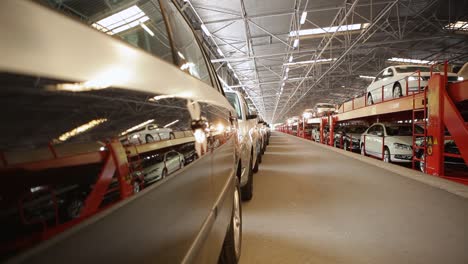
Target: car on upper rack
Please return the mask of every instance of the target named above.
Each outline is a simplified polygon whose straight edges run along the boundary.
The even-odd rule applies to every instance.
[[[317,103],[314,107],[314,113],[313,117],[320,117],[328,115],[337,113],[337,109],[335,104],[327,103]]]
[[[146,185],[150,184],[156,181],[163,179],[167,176],[178,170],[183,168],[185,165],[184,155],[176,151],[172,150],[165,153],[160,154],[156,153],[145,157],[134,165],[136,168],[143,168],[139,170],[137,169],[133,171],[133,177],[141,180]]]
[[[352,125],[337,126],[334,131],[334,147],[343,148],[341,149],[355,151],[360,152],[360,142],[362,133],[364,133],[369,126],[358,124],[350,124]]]
[[[382,86],[383,88],[383,101],[388,100],[407,95],[407,91],[406,86],[408,86],[408,92],[416,92],[423,89],[427,86],[431,74],[431,67],[419,65],[399,65],[388,67],[381,71],[367,88],[366,90],[367,102],[367,106],[382,101]],[[457,74],[452,73],[448,73],[448,82],[455,82],[462,79],[457,76]],[[441,73],[441,72],[434,68],[432,72]]]
[[[176,139],[172,129],[163,127],[161,129],[157,124],[151,123],[153,124],[148,124],[132,130],[125,134],[120,137],[121,142],[125,145],[132,144],[140,144],[171,139]]]
[[[413,155],[412,144],[413,137],[412,124],[398,123],[374,123],[361,135],[360,142],[361,154],[373,156],[378,158],[382,158],[384,162],[411,162]],[[416,125],[416,133],[420,134],[424,133],[423,129]]]

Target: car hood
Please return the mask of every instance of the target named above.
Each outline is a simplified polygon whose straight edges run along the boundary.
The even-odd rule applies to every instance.
[[[398,143],[407,145],[412,146],[412,136],[388,136],[384,139],[390,143]]]

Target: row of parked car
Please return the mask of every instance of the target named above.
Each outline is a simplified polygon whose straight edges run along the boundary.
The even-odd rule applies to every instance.
[[[100,5],[85,2],[70,9],[53,1],[40,0],[36,1],[1,1],[0,13],[8,27],[2,27],[2,35],[15,36],[0,43],[0,50],[8,50],[8,58],[0,59],[0,112],[9,128],[0,130],[0,175],[4,181],[0,188],[0,261],[11,260],[17,263],[85,262],[90,263],[114,262],[123,263],[153,262],[160,263],[238,263],[241,253],[242,227],[242,201],[252,200],[254,193],[254,174],[259,168],[263,154],[269,142],[270,128],[249,106],[240,92],[225,91],[205,50],[180,7],[181,1],[122,0]],[[53,242],[35,248],[39,243],[52,238]],[[24,23],[15,23],[18,16],[25,17]],[[26,45],[32,39],[41,46]],[[80,257],[74,258],[78,249]]]
[[[334,128],[334,133],[333,146],[342,149],[381,159],[385,162],[402,163],[407,163],[412,162],[414,154],[418,160],[423,160],[417,162],[418,168],[425,173],[424,156],[424,148],[417,148],[413,154],[413,126],[411,123],[393,122],[388,123],[375,123],[370,126],[364,123],[353,123],[338,125]],[[310,131],[312,139],[317,142],[323,142],[329,145],[329,127],[325,127],[323,141],[321,141],[320,134],[320,129],[314,126]],[[459,155],[460,153],[453,139],[447,139],[444,143],[446,153],[455,154]],[[451,166],[466,168],[463,159],[451,157],[445,157],[445,163]],[[417,136],[414,144],[417,146],[424,146],[425,142],[424,137]],[[424,129],[416,124],[414,134],[420,135],[424,133]]]

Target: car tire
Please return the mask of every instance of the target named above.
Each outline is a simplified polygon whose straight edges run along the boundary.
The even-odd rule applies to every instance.
[[[162,179],[166,178],[167,174],[167,169],[166,168],[164,169],[163,170],[161,174],[161,179]]]
[[[344,141],[343,144],[343,148],[344,150],[348,150],[348,145],[347,141]]]
[[[425,161],[425,157],[424,153],[420,153],[417,157],[423,161],[419,161],[418,164],[419,170],[424,173],[426,173]]]
[[[133,193],[135,194],[139,192],[140,192],[141,188],[140,187],[140,183],[136,181],[134,181],[132,185]]]
[[[259,164],[261,161],[261,153],[259,153],[258,152],[257,157],[253,170],[254,173],[257,173],[259,169]]]
[[[393,88],[393,98],[398,98],[402,96],[402,89],[400,84],[398,83],[396,83]]]
[[[153,136],[148,134],[148,135],[145,136],[145,142],[147,143],[154,142],[154,140]]]
[[[367,106],[375,104],[374,103],[372,97],[373,96],[369,93],[367,97]]]
[[[385,147],[384,150],[383,161],[387,163],[391,163],[391,155],[389,150],[388,147]]]
[[[253,174],[252,165],[253,159],[252,155],[251,155],[248,167],[248,178],[247,183],[243,186],[241,188],[241,197],[243,201],[249,201],[252,199],[253,195]]]
[[[338,147],[337,144],[337,143],[338,142],[334,141],[333,145],[336,149]]]
[[[175,139],[175,134],[171,132],[169,138],[170,140]]]
[[[238,263],[241,254],[242,236],[242,210],[241,206],[238,180],[236,179],[237,184],[234,193],[233,205],[233,209],[230,224],[227,231],[219,258],[218,263],[225,264],[234,264]]]
[[[66,209],[66,213],[67,219],[71,219],[70,220],[79,218],[81,214],[81,211],[84,206],[84,201],[78,197],[73,197],[67,204]]]

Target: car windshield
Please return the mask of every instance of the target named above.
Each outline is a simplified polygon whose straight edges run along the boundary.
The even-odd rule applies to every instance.
[[[424,66],[399,66],[395,68],[398,73],[410,73],[418,71],[423,72],[430,72],[430,67]],[[435,69],[431,70],[434,72],[438,72],[439,71]]]
[[[410,125],[387,125],[386,127],[387,135],[390,136],[412,136],[412,126]],[[424,132],[422,128],[418,126],[416,126],[416,133],[421,134],[425,133]]]
[[[336,107],[332,104],[320,104],[316,106],[319,108],[334,108]]]
[[[348,131],[346,132],[351,133],[360,133],[360,134],[364,133],[364,131],[368,128],[365,126],[350,126],[352,127],[348,127]]]

